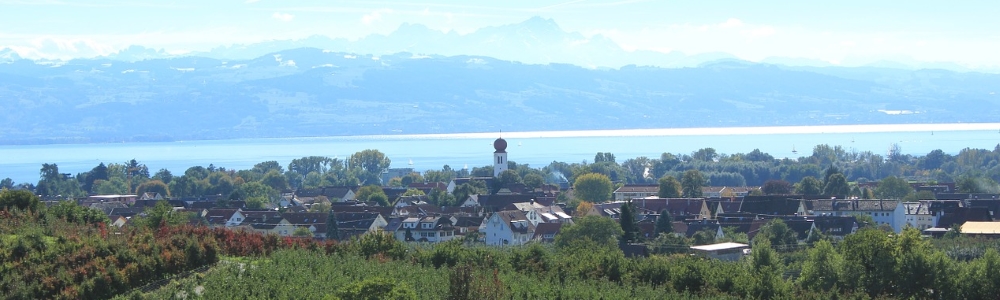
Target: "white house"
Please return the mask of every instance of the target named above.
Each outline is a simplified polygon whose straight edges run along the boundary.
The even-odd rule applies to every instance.
[[[245,217],[242,213],[240,209],[221,209],[218,208],[214,209],[210,209],[205,212],[204,216],[206,220],[211,226],[224,227],[234,227],[240,225],[243,221]]]
[[[428,242],[435,243],[448,241],[455,238],[456,230],[454,225],[457,220],[452,217],[429,216],[425,217],[411,217],[401,218],[398,227],[394,227],[391,221],[386,230],[393,230],[393,234],[397,240],[404,241],[409,241]]]
[[[519,210],[507,210],[494,213],[488,218],[484,220],[483,224],[480,228],[480,232],[483,233],[485,243],[489,245],[497,245],[501,246],[508,245],[519,245],[524,244],[531,240],[534,236],[535,227],[523,212]]]
[[[870,216],[877,225],[886,224],[892,227],[895,232],[901,232],[906,223],[906,210],[902,201],[892,200],[868,200],[850,199],[844,200],[832,199],[830,200],[816,200],[813,205],[813,214],[817,216],[840,216],[861,215]]]

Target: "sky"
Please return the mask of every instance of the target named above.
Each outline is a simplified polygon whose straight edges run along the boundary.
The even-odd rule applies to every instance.
[[[806,58],[837,64],[858,61],[891,60],[895,61],[950,62],[973,68],[1000,67],[1000,1],[991,0],[943,1],[912,0],[908,1],[852,0],[830,1],[732,1],[614,0],[515,0],[493,1],[454,0],[379,1],[213,0],[150,1],[146,0],[0,0],[0,48],[9,48],[26,58],[51,58],[89,57],[109,54],[131,45],[139,45],[179,53],[207,50],[217,46],[303,38],[314,35],[354,39],[373,34],[388,34],[404,23],[422,24],[433,29],[467,34],[483,27],[517,23],[535,16],[552,19],[567,31],[608,37],[627,50],[680,51],[687,54],[726,52],[751,61],[772,57]]]

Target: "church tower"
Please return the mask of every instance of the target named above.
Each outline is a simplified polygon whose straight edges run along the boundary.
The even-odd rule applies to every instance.
[[[499,177],[500,173],[508,169],[507,152],[506,153],[507,143],[502,137],[495,140],[493,144],[495,149],[494,156],[494,177]]]

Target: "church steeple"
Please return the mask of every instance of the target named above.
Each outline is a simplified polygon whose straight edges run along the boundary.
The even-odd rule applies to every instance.
[[[506,150],[507,146],[507,142],[501,137],[497,138],[493,144],[495,149],[494,156],[494,177],[498,177],[500,173],[508,169],[507,154]]]

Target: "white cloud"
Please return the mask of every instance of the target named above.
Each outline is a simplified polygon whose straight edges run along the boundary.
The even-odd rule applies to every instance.
[[[718,24],[718,27],[723,28],[736,28],[741,27],[744,25],[742,21],[738,19],[734,18],[730,18],[725,22]]]
[[[370,25],[376,22],[383,21],[383,14],[391,14],[393,11],[389,9],[379,9],[381,10],[376,10],[362,16],[361,20],[363,24]]]
[[[293,20],[294,19],[294,15],[293,15],[286,13],[275,12],[272,16],[272,18],[281,21],[285,22],[289,22]]]
[[[751,38],[755,38],[766,37],[774,35],[776,31],[773,27],[769,26],[761,26],[756,28],[742,31],[744,35]]]

